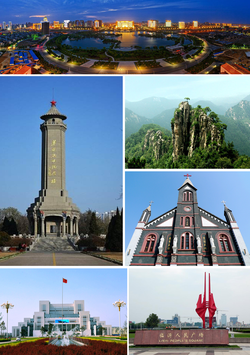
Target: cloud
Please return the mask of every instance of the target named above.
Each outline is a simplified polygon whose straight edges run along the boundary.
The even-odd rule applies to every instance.
[[[96,18],[96,16],[86,16],[86,18]]]
[[[42,18],[50,16],[51,15],[32,15],[28,17],[32,18],[30,17],[35,17]]]

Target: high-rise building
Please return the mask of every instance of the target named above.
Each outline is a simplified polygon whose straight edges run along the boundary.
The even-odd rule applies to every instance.
[[[156,20],[148,20],[148,27],[151,28],[156,28],[158,23],[158,21]]]
[[[238,323],[238,317],[237,316],[235,317],[230,317],[230,322],[233,326],[236,325],[237,321]]]
[[[68,193],[65,187],[65,132],[67,128],[64,121],[68,118],[59,112],[56,106],[56,102],[53,100],[49,111],[40,117],[44,121],[40,127],[42,134],[42,164],[41,187],[39,195],[27,210],[27,214],[29,221],[31,234],[37,236],[38,234],[42,237],[48,236],[55,237],[66,237],[67,234],[78,236],[78,224],[80,212],[77,206],[73,203],[71,198],[68,197]]]
[[[11,30],[12,30],[12,22],[10,20],[9,23],[8,29]]]
[[[60,27],[59,21],[54,21],[53,24],[53,28],[55,29],[59,29]]]
[[[41,336],[41,329],[43,326],[47,332],[49,329],[49,324],[52,324],[56,332],[62,332],[67,331],[67,334],[71,335],[75,331],[80,331],[80,327],[85,327],[84,335],[88,336],[100,334],[99,328],[101,327],[101,334],[103,330],[106,335],[112,335],[112,325],[106,325],[105,321],[100,321],[100,317],[91,317],[90,312],[84,310],[84,300],[77,300],[70,304],[53,304],[49,301],[39,301],[39,311],[34,313],[33,318],[25,318],[23,322],[19,322],[17,326],[12,326],[12,336],[16,337],[21,336],[21,331],[24,326],[28,336],[39,337]]]
[[[42,24],[40,23],[33,23],[33,29],[36,30],[41,30],[42,28]]]
[[[179,29],[185,29],[185,22],[179,22]]]
[[[64,28],[68,28],[69,26],[69,24],[70,20],[64,20]]]
[[[45,35],[49,35],[49,22],[45,16],[42,22],[41,21],[42,25],[42,34]]]
[[[6,23],[7,22],[3,21],[3,28],[5,31],[6,27]]]
[[[85,27],[93,27],[93,21],[91,20],[89,20],[85,22]]]
[[[165,23],[165,27],[171,27],[172,25],[172,21],[170,20],[166,20]]]
[[[193,21],[193,28],[198,28],[198,21]]]
[[[102,26],[102,21],[100,20],[95,20],[94,23],[94,27],[97,28],[103,27]]]
[[[221,317],[221,326],[226,326],[227,324],[227,318],[226,314],[222,314]]]

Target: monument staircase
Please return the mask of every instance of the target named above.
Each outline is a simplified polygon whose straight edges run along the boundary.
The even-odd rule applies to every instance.
[[[52,251],[50,252],[57,251],[72,251],[74,250],[66,238],[46,236],[47,237],[43,237],[39,238],[32,249],[32,253],[33,251],[37,252],[41,252]]]

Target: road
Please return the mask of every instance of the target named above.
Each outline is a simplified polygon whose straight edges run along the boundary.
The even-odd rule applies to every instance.
[[[0,259],[0,267],[3,266],[117,266],[117,264],[98,258],[78,252],[71,250],[73,251],[51,252],[29,252],[23,253],[15,257],[3,260]]]

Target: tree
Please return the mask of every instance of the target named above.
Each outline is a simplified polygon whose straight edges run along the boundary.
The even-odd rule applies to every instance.
[[[82,333],[82,337],[83,335],[83,334],[86,328],[85,326],[81,326],[80,329]]]
[[[5,330],[6,330],[5,322],[3,320],[0,324],[1,335],[3,334],[1,333]],[[0,317],[0,319],[1,319],[1,318]]]
[[[187,97],[183,98],[188,101],[191,99]]]
[[[97,224],[96,219],[96,214],[97,213],[93,212],[92,213],[89,226],[89,235],[98,235],[99,233]]]
[[[54,330],[55,326],[51,323],[49,323],[48,332],[49,337]]]
[[[147,326],[145,327],[152,328],[157,327],[159,322],[160,322],[160,321],[157,315],[153,313],[151,314],[150,314],[146,320],[145,325]]]
[[[109,250],[115,252],[121,252],[122,250],[122,214],[119,213],[119,209],[117,208],[115,217],[114,215],[111,220],[108,228],[108,232],[106,236],[106,241],[105,248]]]
[[[46,332],[46,330],[44,326],[42,326],[40,330],[40,331],[42,335],[43,336]]]
[[[21,330],[21,337],[23,337],[27,336],[27,328],[26,327],[22,327]]]

